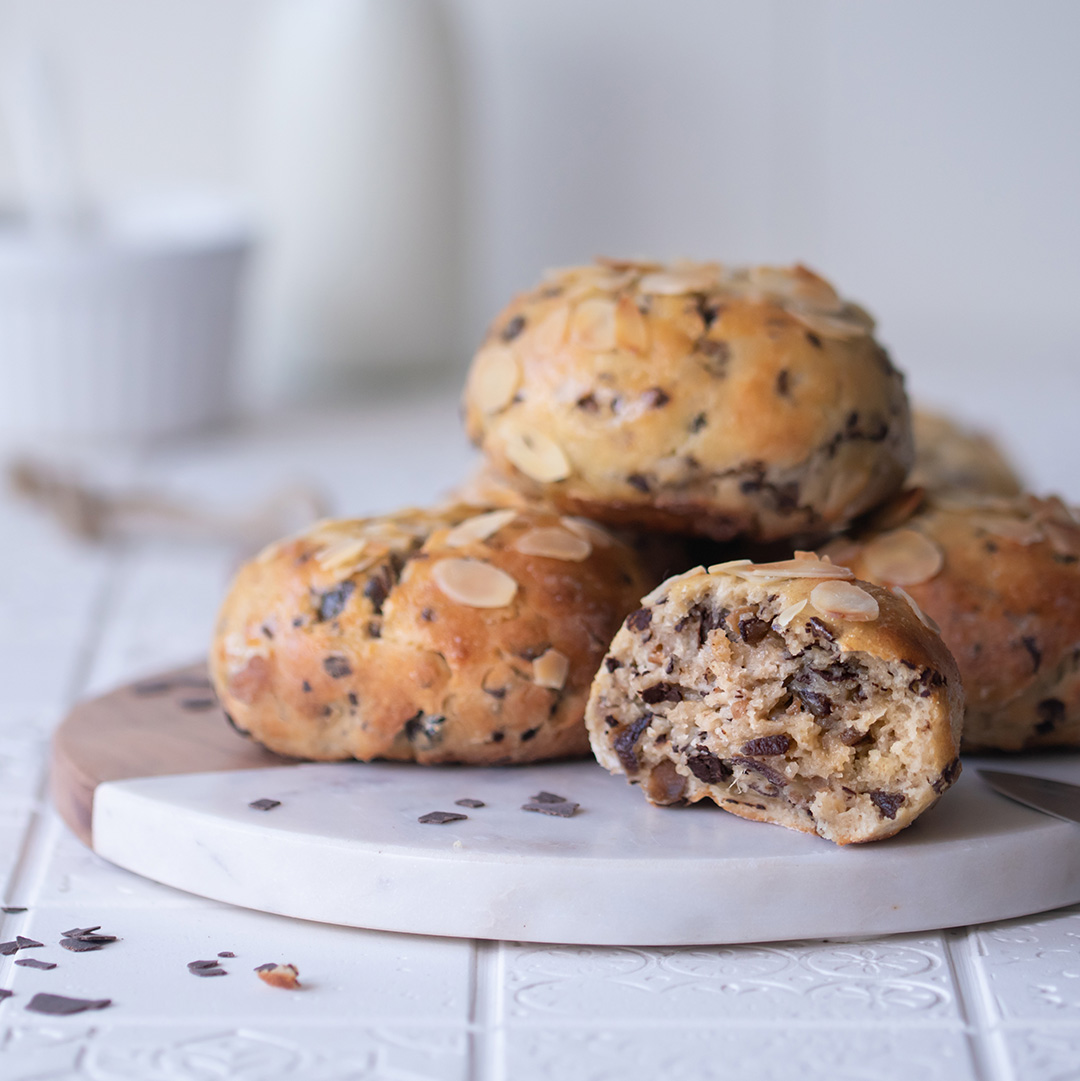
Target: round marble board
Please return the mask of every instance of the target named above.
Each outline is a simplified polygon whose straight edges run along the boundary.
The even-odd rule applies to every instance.
[[[990,791],[969,761],[956,787],[917,823],[886,843],[840,848],[816,837],[739,819],[713,807],[660,808],[649,805],[639,790],[588,761],[490,769],[385,763],[298,763],[259,748],[229,727],[200,666],[138,682],[77,706],[54,739],[52,780],[55,802],[68,824],[102,857],[151,879],[207,897],[265,911],[342,925],[435,935],[597,945],[711,944],[893,933],[976,923],[1033,913],[1080,901],[1080,827],[1029,810]],[[1080,783],[1080,755],[994,760],[992,766]],[[571,817],[522,810],[541,791],[580,805]],[[417,820],[435,810],[468,817],[435,825]],[[278,801],[266,811],[250,806],[260,800]],[[483,807],[459,807],[461,799],[482,801]]]

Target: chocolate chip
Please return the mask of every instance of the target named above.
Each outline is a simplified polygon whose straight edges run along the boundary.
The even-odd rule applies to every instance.
[[[180,707],[186,710],[199,712],[208,710],[213,708],[218,704],[215,698],[202,697],[198,698],[189,698],[181,699],[179,703]]]
[[[466,820],[468,816],[460,813],[439,811],[422,814],[417,821],[422,824],[443,824],[455,821]]]
[[[762,776],[773,785],[779,788],[786,786],[788,782],[786,777],[772,767],[754,758],[739,756],[732,756],[732,762],[740,764],[746,769]]]
[[[739,615],[738,622],[738,629],[740,637],[749,645],[757,645],[764,639],[771,629],[768,622],[750,614]]]
[[[567,802],[566,798],[556,794],[545,791],[541,791],[535,795],[530,797],[530,802],[554,804]]]
[[[539,727],[534,727],[526,730],[522,733],[520,738],[523,743],[531,740],[539,733]]]
[[[312,687],[309,681],[305,679],[302,682],[301,686],[304,693],[309,693],[312,691]]]
[[[268,811],[281,805],[281,801],[267,798],[260,798],[248,804],[249,808],[261,811]]]
[[[685,696],[683,690],[679,685],[665,682],[658,682],[640,692],[641,699],[647,704],[654,704],[662,702],[681,702]]]
[[[946,683],[945,677],[939,672],[931,668],[925,668],[908,686],[909,691],[917,694],[921,697],[929,697],[932,693],[934,688],[942,686]]]
[[[813,636],[822,638],[830,642],[834,642],[835,638],[829,627],[817,616],[808,619],[807,625],[812,628]]]
[[[961,763],[959,757],[952,760],[942,771],[941,776],[931,783],[932,788],[939,795],[954,783],[960,774],[961,770]]]
[[[343,678],[352,674],[352,669],[348,661],[345,657],[338,655],[332,655],[324,658],[323,666],[328,675],[334,679],[338,679]]]
[[[473,809],[481,808],[485,806],[484,802],[480,800],[472,798],[463,798],[454,801],[455,805]]]
[[[35,948],[44,946],[43,943],[17,934],[16,941],[19,949]]]
[[[517,314],[504,326],[500,334],[501,339],[505,342],[509,342],[515,339],[523,330],[526,324],[525,316]]]
[[[728,764],[704,747],[694,747],[687,756],[686,763],[692,774],[704,783],[714,784],[732,776],[733,772]]]
[[[812,685],[815,680],[815,675],[810,671],[800,673],[788,680],[787,685],[788,690],[797,698],[805,710],[812,714],[817,720],[823,720],[831,715],[833,708],[833,702],[827,695],[815,689]]]
[[[432,622],[435,618],[435,614],[432,608],[426,607],[421,610],[421,619],[426,622]]]
[[[643,399],[647,407],[652,408],[660,408],[669,403],[671,399],[669,394],[662,388],[658,386],[650,388],[644,392]]]
[[[599,412],[599,403],[594,394],[590,392],[578,399],[575,404],[580,409],[591,414],[595,414]]]
[[[1042,654],[1038,646],[1036,639],[1030,636],[1022,636],[1021,639],[1022,644],[1032,657],[1034,672],[1038,672],[1041,664]]]
[[[355,582],[347,580],[332,589],[325,592],[320,596],[317,610],[319,621],[326,621],[337,617],[343,610],[355,590]]]
[[[823,349],[823,344],[821,338],[815,333],[811,331],[806,331],[806,337],[811,345],[818,349]]]
[[[874,790],[867,793],[882,816],[891,820],[895,818],[898,809],[905,801],[905,795],[898,793],[891,793],[880,790]]]
[[[611,673],[622,667],[622,662],[613,656],[607,656],[604,661],[604,665],[608,672]]]
[[[445,722],[445,715],[429,715],[421,710],[405,722],[404,731],[406,737],[410,742],[418,745],[423,749],[429,749],[440,742],[443,736],[442,729]]]
[[[104,1009],[112,1004],[110,999],[91,1000],[74,998],[51,994],[37,993],[26,1006],[26,1010],[43,1014],[58,1016],[70,1015],[90,1010]]]
[[[0,911],[6,914],[18,914],[28,911],[27,907],[9,906],[0,907]]]
[[[697,352],[705,358],[704,367],[713,377],[722,378],[727,375],[727,369],[731,354],[731,350],[728,342],[706,339],[696,345]]]
[[[704,413],[699,413],[691,421],[688,429],[690,432],[695,434],[701,431],[707,424],[707,415]]]
[[[636,751],[636,745],[641,735],[648,726],[652,718],[652,713],[646,713],[632,724],[620,731],[613,741],[612,746],[628,774],[637,772],[640,766]]]
[[[1053,731],[1065,718],[1066,709],[1064,702],[1056,698],[1047,698],[1039,702],[1035,708],[1040,721],[1035,728],[1035,732],[1040,735],[1046,735]]]
[[[565,800],[558,802],[540,802],[533,800],[522,805],[522,810],[551,816],[568,818],[573,816],[579,808],[579,804]]]
[[[644,494],[648,494],[651,490],[651,486],[647,477],[640,473],[630,474],[626,479],[628,484],[636,490]]]
[[[19,958],[14,963],[15,965],[32,968],[40,970],[50,970],[57,967],[56,963],[43,961],[33,958]]]
[[[644,631],[650,626],[652,618],[652,610],[647,607],[643,607],[636,610],[627,617],[625,622],[627,627],[633,630],[640,631]]]
[[[230,951],[223,951],[216,954],[220,958],[235,958],[235,953]]]
[[[862,742],[868,738],[868,733],[863,732],[852,726],[848,726],[839,734],[838,738],[841,743],[846,746],[855,746]]]
[[[790,391],[789,378],[789,373],[787,369],[782,369],[778,374],[776,380],[776,392],[778,396],[785,397],[789,396]]]
[[[769,736],[755,738],[747,742],[741,749],[742,754],[756,756],[774,756],[786,753],[793,741],[787,734],[777,734]]]
[[[372,603],[375,614],[382,614],[382,607],[390,591],[397,579],[397,568],[390,562],[381,564],[370,576],[363,590],[363,595]]]
[[[354,692],[350,691],[347,695],[347,699],[352,707],[358,706],[359,702],[358,695]]]

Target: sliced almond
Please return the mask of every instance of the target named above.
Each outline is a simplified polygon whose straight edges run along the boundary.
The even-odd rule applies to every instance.
[[[662,264],[647,260],[634,258],[624,259],[613,258],[602,256],[596,256],[595,263],[615,271],[635,271],[641,273],[648,273],[661,270]]]
[[[786,606],[773,621],[774,626],[778,626],[782,629],[787,627],[797,615],[798,616],[805,607],[807,603],[806,598]]]
[[[638,284],[638,288],[641,293],[648,294],[677,296],[698,292],[707,292],[718,284],[721,269],[715,264],[703,264],[669,271],[649,274],[642,278]]]
[[[570,333],[571,341],[580,346],[594,352],[609,352],[615,349],[616,344],[615,323],[616,304],[610,299],[597,297],[584,300],[575,307],[570,322]]]
[[[894,586],[890,588],[894,594],[905,600],[912,609],[922,624],[935,633],[941,634],[940,626],[929,616],[925,613],[911,595],[900,586]]]
[[[506,456],[520,471],[538,482],[552,482],[564,479],[571,474],[570,463],[561,447],[550,437],[538,432],[514,428],[507,433],[505,447]]]
[[[1053,550],[1059,555],[1076,557],[1080,555],[1080,527],[1071,523],[1067,525],[1058,521],[1051,520],[1043,523],[1043,530]]]
[[[815,586],[811,592],[809,600],[812,606],[825,616],[857,622],[876,620],[880,612],[877,600],[863,588],[851,582],[839,581],[827,581]]]
[[[454,547],[461,547],[471,543],[484,541],[510,523],[517,515],[517,511],[513,509],[502,509],[492,511],[467,519],[451,530],[444,539],[447,546]]]
[[[469,380],[469,395],[473,404],[485,414],[494,414],[505,408],[513,399],[520,385],[521,379],[520,365],[516,355],[511,349],[501,345],[490,345],[481,350],[475,358]]]
[[[1025,546],[1036,543],[1044,539],[1043,531],[1036,522],[1002,516],[980,516],[972,519],[974,525],[997,537]]]
[[[560,691],[564,687],[569,670],[569,659],[557,649],[550,648],[533,661],[533,682],[538,686]]]
[[[562,516],[559,521],[565,528],[594,544],[598,543],[605,546],[614,543],[615,538],[604,528],[587,518],[572,516]]]
[[[851,340],[865,336],[868,332],[866,326],[856,320],[804,308],[800,306],[792,306],[787,310],[806,327],[823,338],[838,340]]]
[[[742,577],[759,578],[825,578],[843,580],[853,579],[854,575],[850,569],[816,558],[801,558],[762,564],[749,564],[745,566],[736,566],[733,571]]]
[[[569,323],[569,310],[563,302],[555,308],[538,323],[533,333],[532,343],[538,352],[546,354],[554,352],[563,346],[566,340]]]
[[[558,527],[536,527],[521,535],[511,547],[524,554],[575,562],[581,562],[588,557],[593,549],[591,543],[582,536]]]
[[[780,298],[788,299],[822,312],[835,312],[841,310],[843,302],[829,283],[803,266],[784,268],[758,266],[749,269],[748,280],[764,292]]]
[[[865,576],[873,580],[901,586],[916,585],[929,580],[940,572],[944,564],[944,555],[941,549],[932,539],[913,529],[897,529],[877,536],[866,542],[863,552]]]
[[[622,295],[617,302],[615,314],[615,338],[618,348],[639,354],[643,353],[648,349],[649,343],[648,324],[634,299],[628,295]]]
[[[742,558],[711,565],[708,568],[708,574],[732,574],[745,568],[752,566],[752,561],[746,558]]]
[[[441,559],[432,569],[432,576],[439,589],[451,600],[475,608],[500,608],[510,604],[516,594],[518,586],[515,580],[502,570],[482,561],[464,558]]]
[[[349,565],[354,565],[363,558],[368,547],[368,541],[364,538],[354,538],[340,541],[321,550],[315,555],[316,561],[321,569],[328,572],[338,570]]]

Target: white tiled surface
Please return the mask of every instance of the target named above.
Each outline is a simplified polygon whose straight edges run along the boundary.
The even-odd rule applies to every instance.
[[[200,655],[234,554],[220,549],[163,545],[114,551],[80,549],[13,502],[0,505],[0,694],[0,899],[30,911],[0,916],[0,941],[24,933],[47,944],[27,953],[59,965],[43,973],[0,958],[0,986],[16,992],[0,1005],[1,1081],[613,1081],[747,1077],[903,1081],[1076,1081],[1080,1059],[1080,907],[1032,920],[877,940],[684,949],[544,947],[398,936],[289,920],[220,905],[149,882],[109,865],[83,848],[49,812],[40,782],[47,734],[76,696]],[[431,498],[458,477],[469,456],[456,440],[453,408],[433,401],[359,418],[314,418],[286,429],[163,451],[112,465],[113,476],[130,475],[211,501],[257,499],[276,484],[306,474],[335,496],[338,509],[363,511]],[[44,1018],[23,1008],[38,990],[115,1000],[109,1009],[68,1018]],[[60,930],[93,922],[121,940],[97,953],[71,954],[56,945]],[[295,994],[264,987],[250,970],[269,959],[296,963],[306,987]],[[193,978],[185,962],[233,951],[225,978]],[[394,442],[395,416],[424,437]]]

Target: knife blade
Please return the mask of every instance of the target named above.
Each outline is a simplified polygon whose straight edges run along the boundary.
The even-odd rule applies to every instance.
[[[979,769],[978,774],[998,793],[1033,809],[1063,820],[1080,823],[1080,786],[1050,779],[1017,773]]]

